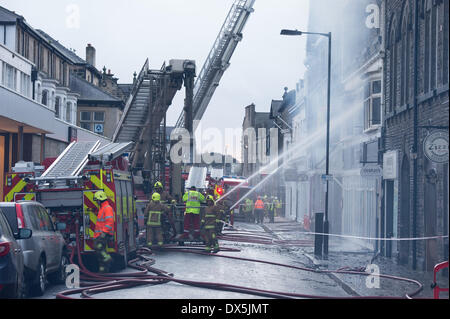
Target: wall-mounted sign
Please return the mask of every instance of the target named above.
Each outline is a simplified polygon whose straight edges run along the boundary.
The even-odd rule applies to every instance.
[[[360,175],[363,177],[381,177],[383,174],[383,170],[379,165],[369,164],[370,165],[365,165],[362,169],[361,167]]]
[[[448,132],[441,130],[432,133],[428,135],[425,139],[423,144],[425,156],[431,161],[440,164],[447,163],[449,159],[449,145]]]
[[[383,179],[397,179],[398,173],[398,168],[397,170],[398,164],[398,151],[396,150],[394,151],[390,151],[383,154]]]
[[[94,124],[94,132],[97,133],[103,133],[103,124]]]

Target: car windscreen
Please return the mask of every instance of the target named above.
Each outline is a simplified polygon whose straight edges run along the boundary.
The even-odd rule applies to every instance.
[[[17,220],[16,209],[15,205],[10,205],[12,206],[7,205],[9,206],[4,206],[0,207],[0,208],[5,216],[12,230],[15,235],[18,234],[18,224]]]

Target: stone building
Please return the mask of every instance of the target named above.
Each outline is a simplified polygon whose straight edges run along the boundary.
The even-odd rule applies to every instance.
[[[382,235],[388,237],[401,237],[406,238],[448,235],[448,182],[449,178],[448,163],[449,88],[449,1],[437,0],[390,0],[385,2],[384,18],[386,22],[385,36],[384,85],[384,130],[383,134],[384,160],[384,209]],[[440,239],[393,242],[384,242],[381,248],[385,255],[394,257],[402,264],[406,264],[415,269],[432,270],[435,264],[448,259],[448,239]]]

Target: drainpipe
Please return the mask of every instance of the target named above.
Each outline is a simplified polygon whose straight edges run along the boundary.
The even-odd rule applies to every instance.
[[[418,149],[418,105],[417,101],[418,91],[418,78],[417,74],[418,70],[419,30],[419,21],[418,23],[419,16],[418,11],[419,7],[418,4],[418,0],[415,0],[414,35],[414,98],[413,102],[414,114],[413,125],[414,133],[413,156],[413,223],[412,227],[413,231],[412,237],[417,238],[417,204],[418,182],[418,165],[417,161]],[[413,255],[412,266],[415,271],[417,267],[417,246],[416,241],[413,241]]]

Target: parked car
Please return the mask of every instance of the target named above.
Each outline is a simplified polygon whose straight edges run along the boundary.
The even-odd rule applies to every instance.
[[[25,285],[24,280],[24,258],[22,250],[16,239],[27,239],[31,237],[32,233],[31,229],[20,229],[18,235],[15,236],[1,209],[0,210],[0,298],[20,298],[24,297],[24,289]]]
[[[39,296],[43,295],[47,284],[47,280],[53,283],[64,283],[66,276],[65,268],[69,263],[67,252],[64,239],[62,235],[59,231],[65,228],[65,223],[59,223],[54,225],[45,207],[37,201],[18,201],[16,202],[1,202],[0,207],[3,211],[15,235],[19,235],[20,229],[27,228],[31,229],[33,233],[32,237],[28,239],[19,239],[18,242],[23,251],[25,271],[25,278],[26,282],[29,286],[31,294]]]

